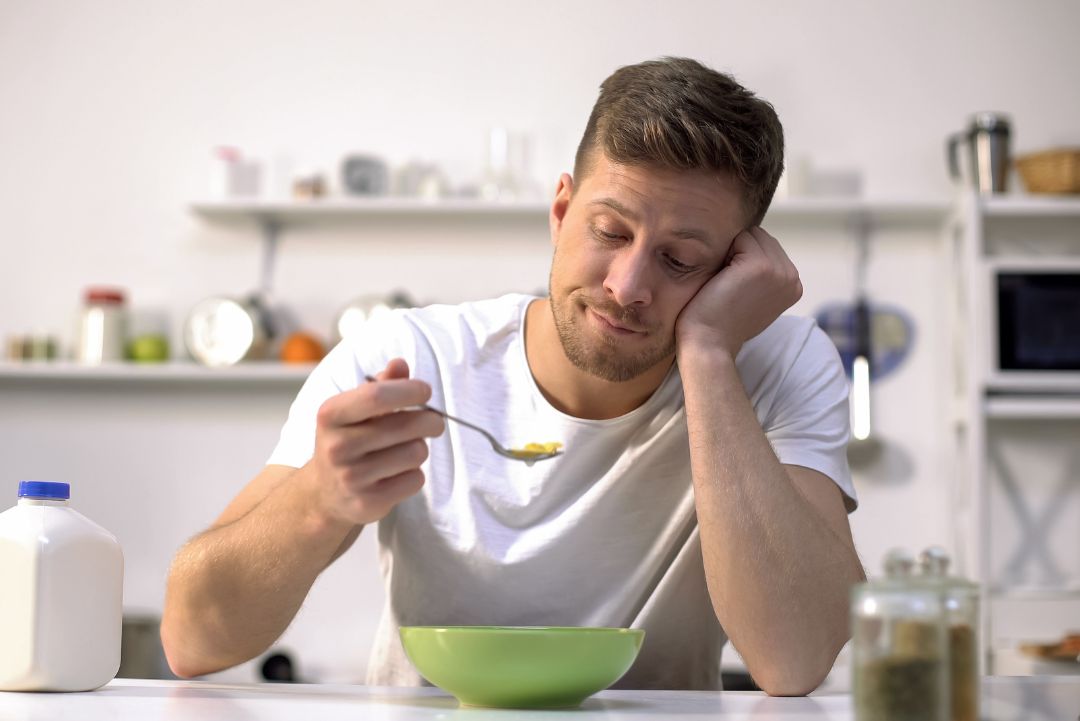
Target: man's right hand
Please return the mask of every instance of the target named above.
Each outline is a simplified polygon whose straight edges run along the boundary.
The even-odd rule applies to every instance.
[[[327,519],[354,525],[362,525],[381,520],[398,503],[420,491],[425,479],[420,467],[429,454],[426,438],[438,437],[445,431],[445,422],[439,414],[415,408],[430,400],[432,390],[427,382],[409,378],[409,369],[404,360],[394,359],[377,376],[378,382],[365,384],[330,398],[320,408],[317,418],[315,453],[304,474],[315,495],[317,507]]]
[[[363,525],[383,518],[398,503],[419,491],[425,481],[420,467],[428,455],[427,440],[444,432],[444,420],[435,413],[415,409],[429,400],[432,388],[425,382],[410,378],[407,363],[394,359],[378,376],[377,380],[328,399],[318,411],[314,457],[301,468],[268,464],[233,500],[210,529],[189,541],[178,553],[170,571],[162,619],[162,640],[170,668],[183,678],[224,669],[263,653],[287,629],[318,575],[354,542]]]

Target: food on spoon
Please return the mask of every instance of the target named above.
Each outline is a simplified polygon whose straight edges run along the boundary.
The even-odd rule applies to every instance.
[[[564,446],[559,442],[548,442],[546,443],[528,443],[522,448],[518,448],[510,449],[510,453],[516,458],[526,460],[535,459],[541,456],[548,455],[556,452]]]

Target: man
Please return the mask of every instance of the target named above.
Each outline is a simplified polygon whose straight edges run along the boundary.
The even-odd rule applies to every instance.
[[[848,635],[848,591],[863,575],[846,520],[856,501],[844,453],[847,437],[847,387],[837,352],[811,321],[780,315],[802,296],[798,273],[776,240],[759,227],[782,171],[782,128],[772,108],[729,78],[688,59],[669,58],[619,69],[603,83],[570,175],[562,174],[549,215],[554,254],[548,299],[514,295],[488,301],[394,312],[334,349],[300,390],[268,466],[235,498],[212,527],[180,550],[170,574],[161,633],[169,662],[181,677],[216,671],[261,654],[287,627],[319,573],[350,546],[365,525],[378,522],[380,559],[388,596],[367,678],[371,684],[419,684],[397,638],[398,625],[628,625],[648,631],[641,654],[620,687],[718,689],[721,648],[729,636],[761,688],[774,695],[806,694],[822,682]],[[480,435],[416,407],[428,401],[488,428],[507,445],[560,440],[565,454],[532,466],[499,457]]]

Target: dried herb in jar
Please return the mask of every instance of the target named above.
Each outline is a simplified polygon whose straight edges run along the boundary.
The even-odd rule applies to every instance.
[[[856,717],[860,719],[874,719],[878,721],[922,721],[937,718],[940,701],[940,677],[942,667],[941,660],[897,657],[876,659],[868,662],[861,669],[862,678],[855,695]]]
[[[949,630],[951,721],[977,721],[979,684],[978,673],[978,664],[975,631],[968,625],[954,625]]]
[[[942,654],[942,627],[938,624],[915,621],[897,621],[889,626],[891,641],[888,654],[864,660],[857,668],[854,698],[857,719],[879,721],[930,721],[941,718],[943,700],[945,663]]]

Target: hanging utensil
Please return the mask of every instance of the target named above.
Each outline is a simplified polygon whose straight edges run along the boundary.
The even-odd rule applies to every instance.
[[[871,312],[865,296],[860,294],[857,298],[853,311],[855,338],[855,354],[852,369],[851,411],[852,436],[855,441],[864,441],[870,438],[871,430],[871,413],[870,382],[872,357],[871,336]]]
[[[867,296],[866,279],[870,250],[871,220],[865,216],[859,216],[853,221],[856,245],[855,282],[855,302],[852,308],[852,328],[854,339],[854,355],[852,365],[852,382],[850,398],[851,428],[852,437],[847,449],[849,462],[856,466],[872,463],[879,456],[882,446],[878,437],[872,434],[872,409],[871,382],[874,370],[873,347],[873,312]]]

